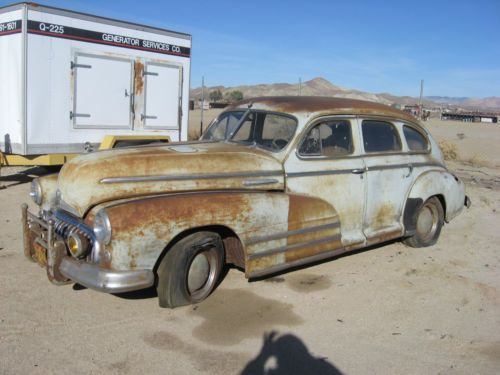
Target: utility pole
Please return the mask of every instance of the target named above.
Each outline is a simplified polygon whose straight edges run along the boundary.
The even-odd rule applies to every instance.
[[[425,80],[421,79],[420,88],[419,106],[419,115],[420,119],[422,119],[423,111],[423,102],[422,104],[423,94],[424,81]]]
[[[203,123],[204,105],[204,76],[202,76],[202,85],[201,102],[201,114],[200,131],[200,137],[201,137],[203,130]]]
[[[299,85],[298,92],[298,96],[301,96],[302,86],[302,81],[300,76],[299,78]]]

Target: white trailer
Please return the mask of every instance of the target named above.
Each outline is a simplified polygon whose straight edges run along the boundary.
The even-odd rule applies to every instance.
[[[60,164],[73,155],[83,152],[85,148],[110,147],[116,142],[140,143],[156,139],[178,141],[187,140],[190,76],[191,36],[187,34],[29,3],[20,3],[0,8],[0,147],[4,155],[3,164]]]

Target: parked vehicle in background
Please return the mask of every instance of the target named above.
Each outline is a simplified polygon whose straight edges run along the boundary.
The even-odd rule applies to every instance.
[[[50,279],[56,283],[75,282],[104,292],[120,292],[156,286],[161,306],[171,307],[200,302],[214,289],[225,264],[232,264],[243,270],[247,278],[255,278],[400,237],[411,247],[431,246],[438,240],[443,224],[457,216],[470,201],[465,195],[464,184],[445,167],[441,152],[429,133],[411,115],[380,104],[355,100],[318,97],[270,97],[244,100],[228,108],[215,119],[198,142],[103,151],[77,157],[66,164],[59,174],[33,180],[31,196],[41,209],[36,215],[23,208],[25,255],[46,267]]]

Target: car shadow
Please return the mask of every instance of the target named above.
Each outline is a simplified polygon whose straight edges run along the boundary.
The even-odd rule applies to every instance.
[[[305,269],[329,262],[345,257],[353,256],[359,254],[370,251],[392,244],[401,242],[401,239],[396,239],[376,244],[363,248],[346,252],[339,255],[334,255],[330,257],[309,263],[301,265],[291,267],[286,269],[262,276],[249,279],[249,282],[255,282],[260,281],[279,276],[292,272]]]
[[[364,248],[352,251],[314,262],[309,263],[302,265],[293,267],[257,278],[250,279],[249,282],[254,282],[261,281],[299,270],[305,269],[338,259],[348,256],[351,256],[383,247],[390,244],[396,243],[402,241],[399,239],[391,240]],[[149,288],[135,291],[120,293],[111,293],[116,297],[130,300],[149,299],[158,297],[158,295],[155,286]],[[231,269],[236,269],[244,273],[244,269],[227,263],[221,271],[221,274],[213,291],[215,291],[224,280]],[[76,291],[88,289],[85,286],[75,283],[72,288]]]
[[[112,295],[123,299],[133,300],[146,299],[155,298],[158,296],[155,287],[150,287],[150,288],[134,291],[119,293],[112,293]],[[71,288],[75,291],[86,290],[88,288],[75,282]]]
[[[296,374],[307,375],[340,375],[343,373],[325,358],[313,356],[300,338],[292,334],[286,334],[279,336],[275,330],[264,334],[263,343],[260,353],[253,359],[246,364],[240,375],[292,375]]]

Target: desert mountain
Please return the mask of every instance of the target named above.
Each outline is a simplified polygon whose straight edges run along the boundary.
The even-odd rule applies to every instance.
[[[311,80],[300,83],[285,83],[246,85],[231,87],[217,86],[205,87],[205,96],[208,100],[209,93],[219,89],[224,97],[233,91],[242,91],[244,98],[262,96],[278,96],[299,95],[299,89],[301,95],[308,96],[331,96],[364,100],[382,103],[388,105],[413,105],[418,103],[418,97],[402,96],[397,96],[386,93],[373,94],[353,89],[345,88],[335,85],[323,78],[318,77]],[[469,98],[460,98],[440,97],[435,96],[424,98],[424,105],[431,107],[458,107],[466,109],[495,110],[500,111],[500,97],[494,97],[481,99]],[[201,87],[190,90],[191,99],[197,100],[201,98]]]

